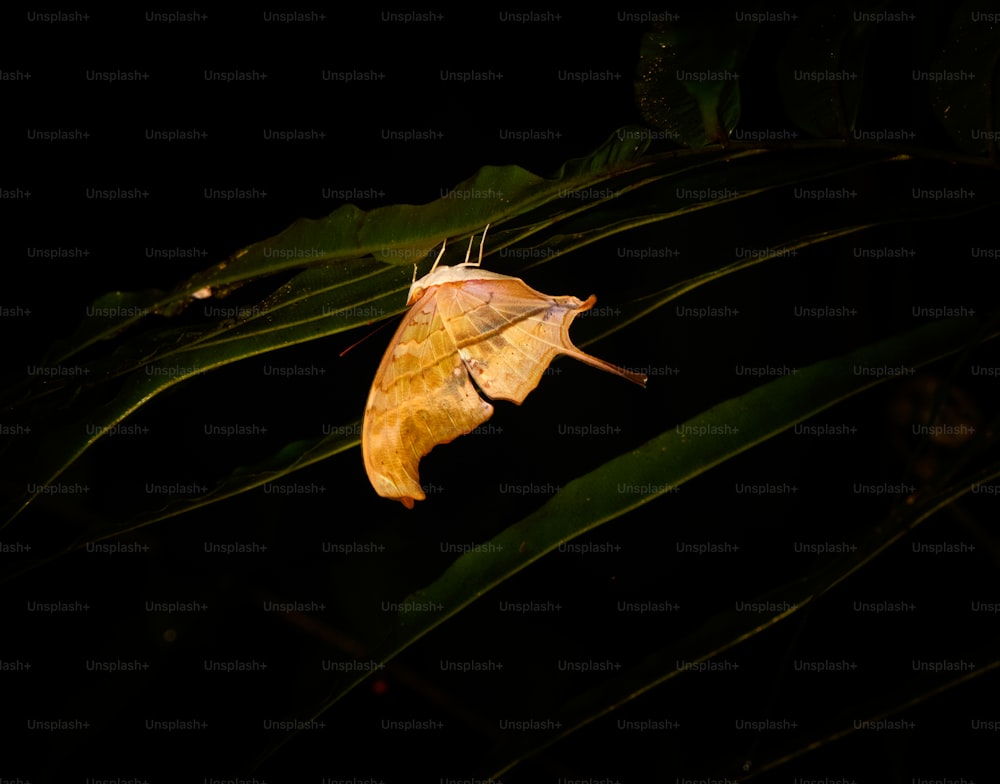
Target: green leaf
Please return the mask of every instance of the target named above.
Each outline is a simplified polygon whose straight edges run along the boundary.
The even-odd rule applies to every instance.
[[[673,141],[696,149],[712,143],[725,144],[729,133],[737,124],[740,116],[739,68],[753,36],[753,25],[719,25],[685,16],[675,21],[658,23],[643,35],[635,89],[637,101],[644,120]]]
[[[382,264],[369,257],[351,257],[353,238],[336,238],[349,244],[342,252],[333,250],[335,241],[315,236],[314,245],[325,241],[328,254],[346,256],[335,262],[308,265],[258,304],[239,309],[239,315],[201,325],[176,327],[168,320],[127,340],[120,336],[111,352],[80,366],[67,366],[80,372],[41,379],[17,392],[36,418],[48,417],[80,396],[96,389],[115,389],[114,397],[84,406],[71,406],[74,416],[48,428],[51,437],[42,451],[16,468],[36,491],[20,498],[6,515],[8,522],[25,510],[41,492],[113,428],[159,394],[202,373],[251,357],[342,332],[400,312],[414,271],[408,266]],[[691,158],[669,154],[634,160],[630,157],[640,143],[627,128],[591,156],[562,166],[559,179],[548,181],[510,211],[525,210],[528,228],[492,231],[489,254],[501,253],[512,243],[559,221],[585,220],[595,228],[566,235],[542,256],[544,261],[618,231],[670,219],[752,197],[791,184],[839,175],[851,168],[842,154],[819,149],[792,172],[768,165],[760,150],[709,153]],[[280,267],[300,260],[288,231],[255,246],[255,259],[271,259]],[[633,216],[623,223],[593,211],[612,203],[623,203]],[[850,160],[862,168],[885,162],[885,154],[857,151]],[[81,329],[88,344],[108,336],[93,329]],[[252,271],[268,273],[251,262],[239,274],[245,283]],[[318,232],[316,220],[292,226]],[[632,196],[641,196],[637,207],[627,204]],[[457,256],[464,252],[459,246],[451,251]],[[598,180],[610,185],[592,188]],[[420,237],[432,230],[424,225]],[[196,276],[199,286],[208,278]]]
[[[708,661],[794,617],[904,538],[915,527],[955,500],[970,492],[975,484],[986,483],[1000,476],[1000,467],[994,466],[969,481],[935,492],[925,492],[908,500],[902,510],[885,519],[873,520],[862,536],[852,541],[848,551],[818,565],[811,571],[792,581],[749,600],[749,604],[776,608],[760,614],[729,610],[705,619],[698,628],[675,643],[649,654],[625,672],[611,676],[599,685],[578,694],[553,713],[553,722],[559,728],[499,742],[486,769],[489,777],[499,777],[520,762],[654,689],[685,675],[686,669],[677,667],[677,662],[685,662],[689,667]],[[855,731],[854,720],[883,718],[899,710],[900,704],[912,704],[913,683],[907,683],[906,696],[881,701],[883,708],[866,711],[854,707],[844,715],[831,716],[825,733],[815,732],[812,742],[796,738],[797,753],[790,751],[785,754],[790,758],[813,748],[824,735],[827,742]],[[982,657],[988,671],[1000,664],[985,652]],[[729,775],[739,774],[739,763],[730,762]],[[953,683],[951,677],[942,679],[945,685]],[[759,774],[762,766],[757,764],[754,771]]]
[[[808,8],[801,11],[802,18],[796,22],[776,63],[778,85],[789,116],[798,126],[813,136],[828,138],[849,138],[858,116],[864,84],[865,67],[871,40],[872,24],[853,20],[854,9],[833,4]]]
[[[951,138],[967,153],[982,154],[988,150],[995,152],[1000,125],[1000,96],[995,88],[998,65],[1000,61],[1000,26],[991,21],[997,12],[995,4],[979,0],[964,3],[955,14],[946,44],[927,72],[932,110]]]
[[[984,322],[976,318],[933,322],[837,358],[820,361],[758,387],[737,398],[725,401],[567,484],[543,506],[476,549],[459,556],[435,582],[407,597],[393,634],[371,657],[385,663],[503,582],[567,542],[675,490],[689,480],[825,410],[895,376],[882,371],[887,367],[919,367],[1000,335],[995,324],[984,332]],[[313,718],[331,707],[366,678],[367,674],[345,678],[329,698],[312,713]],[[699,655],[703,659],[724,642],[714,634]]]
[[[73,339],[49,354],[49,371],[15,385],[7,394],[9,405],[23,406],[40,418],[71,403],[84,390],[124,377],[124,386],[112,401],[53,431],[44,453],[24,468],[32,472],[26,483],[41,490],[59,476],[106,433],[161,392],[199,374],[248,357],[334,334],[401,310],[415,262],[425,259],[447,237],[480,231],[485,224],[569,198],[572,208],[556,207],[557,212],[571,214],[610,197],[573,199],[573,193],[647,165],[636,160],[650,141],[623,128],[589,156],[564,163],[554,179],[544,179],[517,166],[485,167],[440,199],[424,206],[398,205],[363,212],[348,204],[322,220],[300,220],[278,235],[245,248],[223,262],[191,278],[171,294],[157,300],[157,293],[111,294],[97,300]],[[241,311],[240,316],[201,327],[166,327],[121,342],[121,334],[155,313],[172,317],[195,302],[206,303],[248,282],[298,270],[303,270],[258,305]],[[120,339],[112,353],[81,366],[68,361],[110,338]],[[38,490],[18,500],[7,517],[8,523],[38,497]]]

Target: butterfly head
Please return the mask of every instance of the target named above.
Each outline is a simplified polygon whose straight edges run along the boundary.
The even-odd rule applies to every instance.
[[[417,268],[415,264],[413,278],[407,299],[407,306],[411,306],[422,298],[427,290],[433,286],[449,283],[456,283],[482,277],[494,277],[491,273],[479,274],[479,269],[482,263],[483,245],[489,224],[483,230],[480,246],[478,260],[474,262],[470,261],[471,251],[474,239],[474,234],[470,239],[465,259],[462,263],[452,266],[439,267],[446,245],[446,240],[442,242],[442,246],[429,273],[417,280]]]

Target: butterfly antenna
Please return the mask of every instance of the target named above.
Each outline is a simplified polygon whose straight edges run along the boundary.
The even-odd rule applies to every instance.
[[[393,322],[390,320],[386,320],[385,322],[374,329],[357,341],[342,351],[338,356],[341,357],[345,356],[348,352],[352,350],[360,344]]]

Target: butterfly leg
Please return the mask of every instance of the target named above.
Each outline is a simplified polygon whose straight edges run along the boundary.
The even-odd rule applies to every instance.
[[[480,244],[479,253],[479,257],[477,262],[470,262],[471,249],[474,241],[474,235],[470,236],[470,241],[465,260],[460,266],[474,266],[479,267],[482,263],[483,249],[486,233],[488,230],[490,224],[487,224],[483,232]]]
[[[474,235],[470,236],[470,241],[464,262],[459,266],[479,266],[474,262],[470,262],[469,260],[474,239]]]
[[[478,262],[476,266],[481,266],[482,262],[483,251],[483,247],[485,242],[485,237],[490,225],[491,224],[487,224],[484,229],[481,239],[479,253],[479,258]]]
[[[442,243],[442,247],[431,269],[431,273],[435,270],[444,254],[446,246],[446,238]],[[416,279],[416,274],[417,266],[415,263],[414,268],[414,283]]]

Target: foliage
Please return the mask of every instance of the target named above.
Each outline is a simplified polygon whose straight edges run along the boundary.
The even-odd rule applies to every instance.
[[[876,272],[859,269],[851,251],[858,242],[947,250],[935,232],[968,237],[961,247],[988,243],[983,229],[997,215],[995,29],[967,25],[968,6],[956,15],[947,44],[931,69],[955,66],[986,75],[957,88],[962,99],[935,82],[924,97],[930,123],[948,134],[931,145],[878,135],[887,127],[874,108],[890,88],[869,77],[881,67],[876,29],[835,6],[804,12],[806,18],[780,41],[777,79],[785,124],[781,134],[757,132],[747,97],[755,87],[726,76],[760,64],[763,30],[748,24],[717,31],[697,23],[667,23],[647,31],[641,45],[635,95],[647,126],[623,126],[589,156],[566,162],[548,178],[516,166],[486,166],[448,195],[428,204],[362,210],[347,204],[319,221],[304,219],[166,291],[110,292],[94,302],[73,337],[55,344],[33,375],[14,380],[2,391],[6,414],[29,423],[41,436],[35,448],[7,441],[5,459],[11,485],[29,490],[8,500],[6,531],[30,530],[45,545],[7,570],[9,582],[109,538],[140,535],[154,523],[175,527],[181,515],[203,521],[248,492],[288,477],[324,475],[334,491],[319,499],[352,536],[393,544],[392,553],[368,576],[350,565],[328,587],[346,637],[322,636],[324,654],[389,666],[423,638],[463,622],[480,633],[494,622],[475,607],[500,587],[517,596],[519,580],[555,580],[564,546],[600,530],[604,537],[661,537],[674,516],[693,516],[710,501],[685,501],[688,484],[732,481],[725,464],[762,453],[785,469],[799,460],[839,477],[847,460],[910,489],[887,505],[855,499],[826,509],[816,505],[766,506],[763,515],[777,515],[758,534],[812,538],[815,530],[847,542],[850,548],[829,558],[747,576],[747,598],[773,610],[744,615],[707,600],[695,623],[666,634],[662,629],[624,669],[585,687],[570,679],[528,680],[522,692],[560,718],[558,726],[530,735],[497,737],[494,750],[479,759],[483,775],[499,775],[654,690],[673,688],[687,671],[675,663],[718,660],[725,651],[760,639],[779,657],[786,641],[772,635],[780,625],[826,608],[825,598],[912,534],[914,527],[945,515],[975,515],[968,494],[1000,475],[993,449],[996,403],[973,413],[954,402],[967,394],[969,368],[995,364],[1000,327],[987,273],[966,258],[951,260],[963,273],[947,272],[937,258],[890,259]],[[539,457],[525,456],[523,477],[556,486],[543,500],[504,497],[486,508],[475,500],[492,493],[491,471],[526,451],[526,441],[506,441],[503,455],[481,456],[485,437],[471,436],[428,457],[423,478],[446,486],[404,520],[405,512],[376,497],[357,478],[360,410],[374,367],[340,359],[335,374],[338,406],[328,413],[316,398],[295,401],[333,424],[276,444],[270,454],[228,455],[202,490],[157,502],[147,495],[91,503],[63,517],[47,491],[63,482],[107,482],[114,470],[94,470],[101,443],[164,398],[212,378],[215,394],[233,380],[220,372],[304,347],[330,347],[332,337],[360,337],[371,322],[401,313],[415,262],[424,272],[444,239],[454,264],[464,239],[491,223],[485,265],[559,294],[589,294],[590,284],[614,317],[579,320],[580,345],[604,341],[599,355],[620,364],[649,363],[655,371],[646,393],[600,385],[602,404],[626,411],[627,434],[618,440],[596,440],[552,466],[569,449],[540,437]],[[801,321],[770,322],[761,309],[746,330],[707,321],[678,326],[668,306],[709,307],[713,301],[832,307],[845,291],[869,306],[861,326],[795,335]],[[891,466],[873,463],[857,443],[820,456],[825,446],[792,445],[790,431],[843,410],[887,434],[865,438],[869,450],[899,448]],[[720,773],[734,778],[759,774],[851,732],[849,719],[834,711],[782,744],[768,746],[748,772],[736,758]],[[989,672],[1000,662],[995,636],[982,645],[974,672],[881,694],[852,715],[878,719]],[[298,718],[334,715],[378,668],[316,680],[284,707]],[[940,288],[976,306],[974,317],[913,319],[888,298],[895,287],[926,293]],[[527,438],[573,399],[576,376],[556,379],[522,412]],[[739,384],[708,360],[753,355],[762,364],[788,364],[788,374]],[[432,558],[417,532],[446,521],[441,535],[474,537],[482,547],[448,559]],[[713,540],[743,540],[745,520],[739,514],[704,512]],[[938,192],[973,183],[975,199],[910,199],[915,188]],[[945,444],[933,434],[942,421],[974,426],[975,436]],[[204,317],[198,309],[215,301],[238,302],[237,317]],[[795,80],[794,70],[852,73],[846,79]],[[579,644],[596,644],[600,633],[569,624]],[[809,201],[796,193],[856,193],[856,198]],[[909,389],[887,367],[922,370]],[[382,601],[400,602],[391,623],[372,610]],[[671,375],[672,356],[706,372]],[[720,73],[721,79],[673,78],[674,71]],[[910,424],[926,427],[923,437],[892,440]],[[893,424],[884,414],[887,398],[907,413]],[[696,748],[683,764],[698,770],[709,753]],[[269,746],[258,761],[266,766],[281,749]]]

